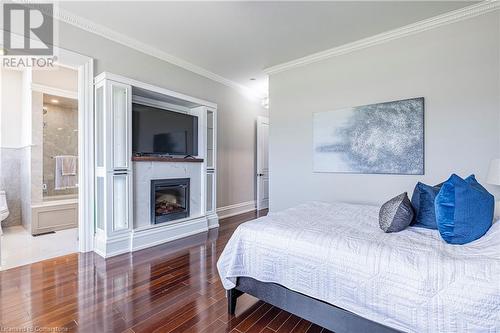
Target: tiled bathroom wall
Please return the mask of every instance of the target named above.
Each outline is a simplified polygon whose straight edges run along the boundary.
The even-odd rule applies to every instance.
[[[46,187],[43,191],[44,197],[58,195],[78,194],[78,189],[55,190],[55,156],[62,155],[69,155],[78,156],[78,111],[76,107],[62,106],[58,106],[51,104],[44,104],[43,125],[43,183]]]
[[[0,153],[0,168],[2,171],[0,174],[0,188],[7,193],[7,202],[10,213],[8,218],[2,222],[2,226],[5,227],[16,225],[21,225],[21,190],[20,186],[21,180],[21,166],[23,162],[24,152],[25,148],[1,148]]]

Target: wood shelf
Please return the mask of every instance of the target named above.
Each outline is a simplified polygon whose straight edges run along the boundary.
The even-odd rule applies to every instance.
[[[204,159],[198,158],[186,158],[178,157],[158,156],[133,156],[131,161],[140,162],[175,162],[180,163],[178,162],[184,163],[182,162],[189,163],[201,163],[205,160]]]

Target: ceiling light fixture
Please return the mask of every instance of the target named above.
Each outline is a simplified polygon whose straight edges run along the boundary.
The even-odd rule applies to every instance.
[[[51,102],[55,104],[58,104],[59,102],[59,100],[55,99],[51,99]]]
[[[255,81],[257,79],[255,78],[250,78],[250,81]]]

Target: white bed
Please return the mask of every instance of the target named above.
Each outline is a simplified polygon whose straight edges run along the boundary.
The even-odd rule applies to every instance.
[[[495,223],[485,236],[475,242],[465,245],[449,245],[442,240],[438,231],[411,227],[399,233],[386,234],[379,229],[378,222],[379,207],[339,203],[333,204],[313,202],[266,216],[239,226],[227,244],[217,264],[223,285],[227,289],[234,288],[237,277],[246,276],[264,282],[273,282],[292,290],[329,303],[390,327],[409,332],[500,332],[500,223]]]

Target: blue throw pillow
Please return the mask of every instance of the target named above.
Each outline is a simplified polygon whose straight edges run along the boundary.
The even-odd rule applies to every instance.
[[[440,189],[442,184],[431,186],[418,182],[414,190],[411,201],[413,207],[415,211],[414,219],[411,226],[427,228],[430,229],[437,229],[436,217],[435,212],[435,206],[434,204],[436,195],[437,195]]]
[[[479,190],[481,190],[489,194],[489,193],[483,186],[478,183],[476,179],[474,174],[471,174],[471,175],[464,179],[467,183],[476,188]],[[458,177],[460,178],[459,175]]]
[[[442,185],[442,188],[436,197],[435,206],[436,216],[438,228],[442,237],[447,243],[454,244],[465,244],[478,239],[486,233],[492,224],[494,213],[494,197],[482,186],[477,181],[473,175],[469,176],[465,180],[454,174]]]

